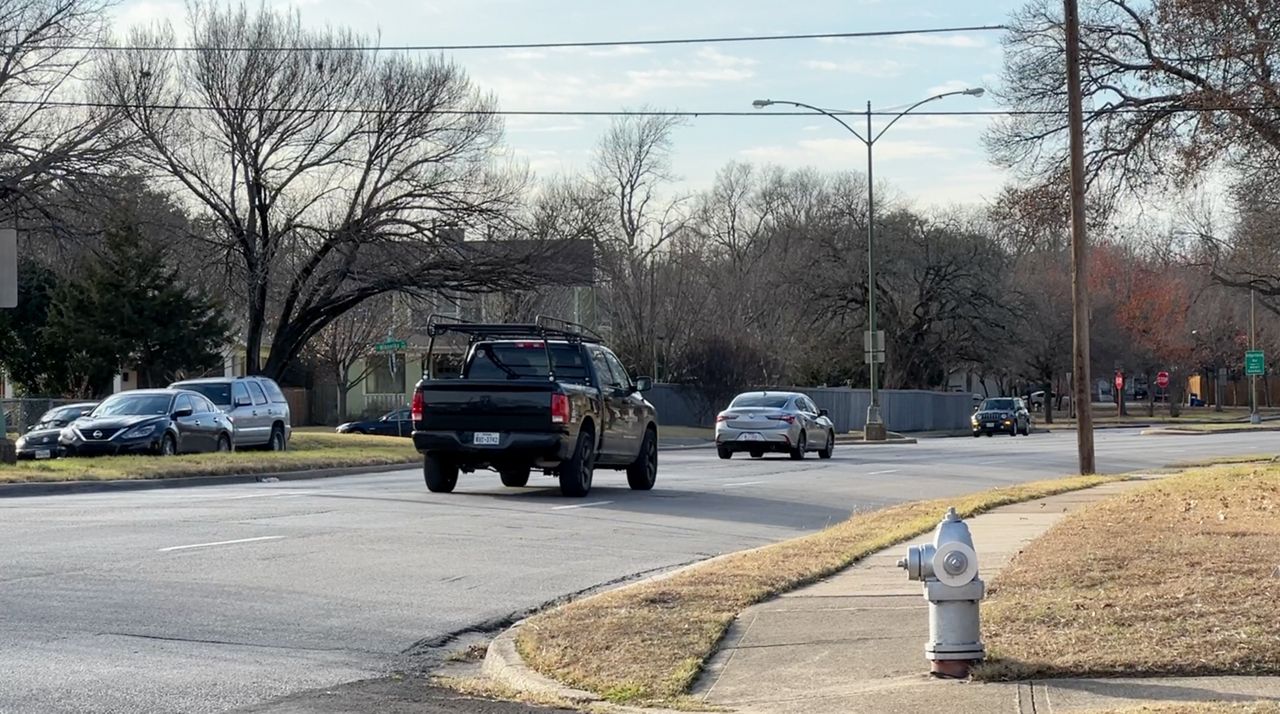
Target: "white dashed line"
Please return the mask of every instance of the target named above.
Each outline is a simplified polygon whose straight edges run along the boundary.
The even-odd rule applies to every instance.
[[[595,502],[583,504],[579,504],[553,507],[551,510],[565,510],[583,508],[610,504],[614,502],[610,501],[602,501],[600,502]]]
[[[764,481],[754,481],[752,482],[745,482],[724,484],[723,488],[729,488],[742,487],[763,484],[768,482]]]
[[[865,475],[880,475],[891,474],[896,473],[900,471],[899,469],[893,469],[889,470],[885,470],[872,472],[870,472]]]
[[[265,541],[282,539],[286,536],[264,536],[258,537],[198,544],[175,546],[159,549],[159,552],[168,552],[192,549],[211,547],[234,544]]]

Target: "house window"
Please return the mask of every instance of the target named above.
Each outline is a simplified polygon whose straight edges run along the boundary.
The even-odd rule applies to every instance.
[[[374,360],[373,368],[369,376],[368,394],[404,394],[406,389],[405,368],[405,354],[379,354],[368,358]]]

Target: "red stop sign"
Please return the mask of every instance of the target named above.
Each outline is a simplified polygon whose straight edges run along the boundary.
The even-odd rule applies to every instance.
[[[1159,388],[1164,389],[1168,387],[1170,380],[1169,373],[1166,371],[1162,371],[1157,374],[1156,383]]]
[[[1117,390],[1123,390],[1124,386],[1124,376],[1122,372],[1116,372],[1114,383]]]

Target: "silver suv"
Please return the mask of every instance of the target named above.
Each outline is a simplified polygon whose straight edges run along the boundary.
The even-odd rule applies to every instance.
[[[272,451],[284,451],[288,446],[292,431],[290,407],[280,387],[270,378],[254,376],[235,378],[210,378],[175,382],[169,388],[190,390],[202,394],[230,416],[235,428],[234,439],[236,448],[265,448]]]

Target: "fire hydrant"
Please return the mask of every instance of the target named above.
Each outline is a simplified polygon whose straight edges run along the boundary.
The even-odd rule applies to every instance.
[[[978,577],[978,561],[969,528],[951,507],[935,529],[933,543],[909,547],[908,558],[899,560],[898,566],[907,570],[910,580],[923,581],[923,594],[929,602],[930,637],[925,647],[926,656],[931,662],[931,672],[936,676],[950,678],[968,677],[970,665],[983,659],[986,653],[980,635],[979,602],[985,594],[985,584]]]

